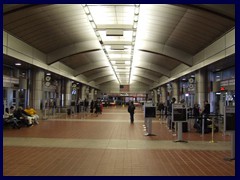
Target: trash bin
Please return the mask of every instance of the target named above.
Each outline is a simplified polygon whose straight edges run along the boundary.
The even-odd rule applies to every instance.
[[[71,115],[71,109],[67,109],[67,115]]]

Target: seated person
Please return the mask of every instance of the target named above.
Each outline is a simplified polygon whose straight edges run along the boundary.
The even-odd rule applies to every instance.
[[[21,128],[20,121],[16,118],[9,112],[9,108],[5,108],[5,111],[3,116],[4,122],[4,123],[9,124],[14,128],[18,128],[19,129]]]
[[[23,110],[21,106],[16,110],[14,110],[14,115],[17,119],[21,120],[22,123],[28,126],[32,126],[33,124],[33,120],[34,118],[30,116],[27,115]]]
[[[28,107],[23,111],[27,113],[27,115],[34,117],[34,119],[33,119],[35,124],[39,124],[39,120],[38,122],[39,116],[37,114],[36,110],[30,107],[30,106],[26,106]]]

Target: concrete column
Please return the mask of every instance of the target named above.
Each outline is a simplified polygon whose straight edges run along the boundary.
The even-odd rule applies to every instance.
[[[156,105],[158,101],[157,98],[157,90],[155,88],[153,91],[153,103]]]
[[[161,86],[160,89],[161,94],[160,98],[160,102],[166,103],[165,102],[167,101],[166,88],[165,86]]]
[[[43,92],[44,94],[43,90],[44,72],[42,70],[38,69],[39,70],[34,70],[32,76],[33,74],[33,84],[32,82],[33,88],[33,97],[32,95],[33,108],[37,110],[40,110],[41,105],[43,107],[44,100],[43,97],[44,97]]]
[[[94,92],[94,96],[95,100],[100,97],[101,97],[101,94],[99,90],[95,90]]]
[[[90,101],[94,100],[95,99],[94,95],[95,96],[94,92],[96,91],[92,88],[90,92],[89,93]]]
[[[61,93],[61,82],[59,79],[57,82],[57,86],[56,89],[57,87],[56,92],[57,90],[56,104],[57,107],[60,107],[61,95],[62,91]]]
[[[207,100],[207,93],[206,88],[207,88],[206,84],[207,72],[204,70],[201,69],[197,71],[195,75],[196,83],[196,91],[195,102],[199,103],[200,104],[200,108],[203,109],[204,109],[204,101]]]
[[[10,108],[10,106],[14,105],[15,107],[16,105],[17,104],[13,104],[13,89],[11,88],[7,88],[7,94],[6,107],[5,108],[7,107]],[[5,109],[3,110],[5,111]]]
[[[82,88],[81,94],[82,92],[81,96],[81,99],[84,100],[86,99],[86,85],[82,85],[81,89]]]
[[[70,80],[66,80],[65,88],[66,86],[65,91],[65,98],[66,96],[65,100],[65,104],[66,106],[70,106],[71,104],[72,96],[71,98],[72,93],[71,95],[72,85],[72,81]]]
[[[173,81],[175,82],[172,82],[172,97],[176,98],[176,101],[178,104],[179,100],[179,86],[177,81]]]

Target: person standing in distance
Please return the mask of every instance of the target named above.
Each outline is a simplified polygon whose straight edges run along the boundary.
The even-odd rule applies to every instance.
[[[130,112],[130,120],[132,124],[134,121],[134,115],[135,107],[133,102],[132,100],[129,104],[128,109],[129,114]]]

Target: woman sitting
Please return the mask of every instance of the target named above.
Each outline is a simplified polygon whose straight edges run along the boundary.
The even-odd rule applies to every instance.
[[[32,108],[29,107],[31,106],[27,106],[27,107],[24,111],[26,114],[34,118],[33,121],[35,124],[39,124],[39,120],[38,122],[39,116],[37,114],[36,110]]]

